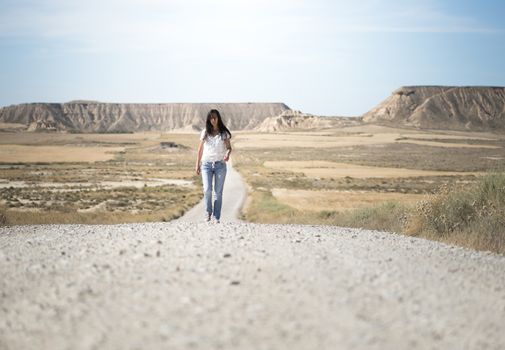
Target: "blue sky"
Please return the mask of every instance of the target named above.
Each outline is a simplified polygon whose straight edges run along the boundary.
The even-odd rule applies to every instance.
[[[64,102],[76,99],[97,100],[107,102],[163,103],[168,102],[284,102],[293,109],[320,115],[359,115],[366,112],[402,85],[505,85],[505,5],[502,1],[408,0],[399,1],[377,0],[346,1],[306,0],[90,0],[83,1],[61,0],[0,0],[0,106],[28,102]]]

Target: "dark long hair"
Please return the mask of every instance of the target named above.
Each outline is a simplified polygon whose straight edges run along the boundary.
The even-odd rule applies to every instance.
[[[218,125],[220,135],[221,133],[221,138],[223,138],[224,134],[228,134],[228,138],[231,138],[231,133],[227,127],[225,126],[223,122],[220,114],[218,110],[216,109],[212,109],[208,112],[206,122],[206,133],[205,137],[206,139],[207,135],[211,135],[213,130],[212,123],[211,125],[210,119],[213,114],[217,116],[218,120]]]

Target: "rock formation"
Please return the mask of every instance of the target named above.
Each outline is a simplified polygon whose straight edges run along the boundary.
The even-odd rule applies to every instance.
[[[347,126],[359,123],[360,118],[346,117],[324,117],[308,114],[295,110],[286,110],[277,116],[267,118],[254,130],[265,132],[289,131],[294,129],[309,130],[325,129],[334,127]]]
[[[505,131],[505,87],[455,87],[433,86],[413,86],[411,87],[402,87],[393,92],[391,96],[374,108],[363,115],[363,122],[370,123],[403,126],[411,126],[415,128],[483,131]]]
[[[193,130],[203,128],[207,112],[214,107],[219,110],[226,125],[231,129],[237,130],[254,128],[266,118],[278,115],[290,107],[282,103],[174,103],[140,104],[103,103],[92,101],[73,101],[66,103],[31,103],[8,106],[0,109],[0,123],[13,123],[26,125],[26,131],[43,131],[116,132],[160,131],[183,130]]]
[[[264,132],[271,132],[296,129],[320,129],[352,125],[361,122],[393,126],[432,129],[505,132],[505,87],[499,87],[405,86],[398,89],[380,104],[359,118],[321,117],[292,110],[283,103],[174,103],[140,104],[103,103],[95,101],[76,100],[66,103],[31,103],[15,105],[0,108],[0,128],[6,130],[84,132],[194,131],[204,128],[206,113],[214,107],[219,110],[227,126],[233,130],[255,129]]]

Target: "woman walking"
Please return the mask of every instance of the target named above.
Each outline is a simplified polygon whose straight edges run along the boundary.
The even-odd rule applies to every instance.
[[[229,159],[230,154],[232,150],[230,142],[231,134],[227,127],[224,124],[218,110],[212,108],[207,115],[206,126],[201,132],[196,164],[195,169],[197,174],[202,174],[202,178],[204,195],[204,200],[206,208],[205,217],[205,221],[209,222],[213,218],[216,223],[220,222],[222,202],[222,195],[227,169],[226,163]],[[214,201],[212,201],[212,195],[214,187]]]

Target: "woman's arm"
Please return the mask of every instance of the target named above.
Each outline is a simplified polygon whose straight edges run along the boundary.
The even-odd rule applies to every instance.
[[[201,140],[198,148],[197,157],[195,168],[195,171],[199,176],[200,172],[200,164],[202,156],[203,150],[204,141],[202,140]]]
[[[229,138],[225,140],[224,140],[227,151],[224,158],[225,161],[228,161],[229,159],[230,154],[232,150],[230,139]]]

